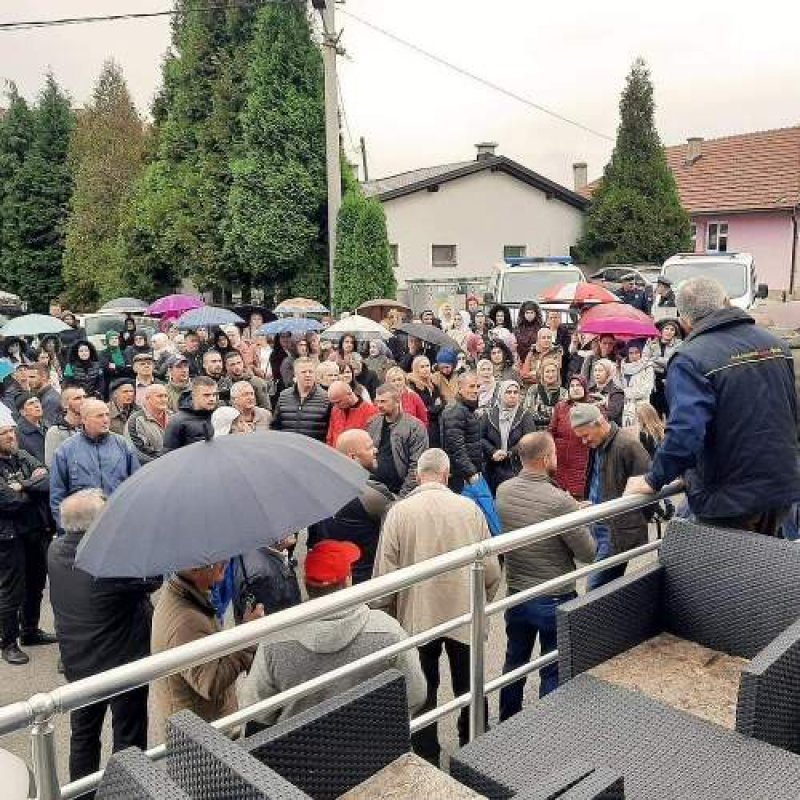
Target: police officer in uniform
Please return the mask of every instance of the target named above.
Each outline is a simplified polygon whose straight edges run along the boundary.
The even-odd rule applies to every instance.
[[[649,314],[650,310],[650,303],[644,290],[635,286],[636,274],[630,273],[622,277],[620,289],[616,293],[622,302],[632,306],[636,308],[644,313]]]
[[[672,280],[664,275],[658,277],[656,284],[654,304],[653,302],[653,308],[675,308],[675,294],[672,288]]]

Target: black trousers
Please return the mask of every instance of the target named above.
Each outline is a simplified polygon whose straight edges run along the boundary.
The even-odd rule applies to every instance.
[[[147,713],[148,687],[144,686],[107,700],[73,711],[70,716],[71,733],[69,762],[70,780],[73,781],[97,771],[100,767],[101,749],[101,734],[106,711],[110,705],[112,716],[113,752],[133,746],[146,750],[147,744],[148,717]]]
[[[41,604],[47,573],[47,551],[51,536],[47,533],[36,531],[8,540],[0,540],[0,646],[5,647],[17,642],[21,627],[23,632],[36,630],[39,624]]]
[[[436,707],[440,682],[440,673],[439,666],[442,649],[446,651],[450,666],[453,694],[457,697],[470,691],[470,649],[469,645],[443,636],[419,647],[420,664],[427,683],[427,693],[425,703],[419,713],[420,715]],[[412,735],[412,745],[415,752],[422,757],[437,764],[441,751],[441,747],[438,740],[438,724],[433,724]],[[469,739],[469,708],[465,707],[460,711],[457,726],[460,746],[466,744]]]

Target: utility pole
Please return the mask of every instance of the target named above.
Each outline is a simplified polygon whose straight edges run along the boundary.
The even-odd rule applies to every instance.
[[[334,281],[334,265],[336,248],[338,215],[341,203],[340,132],[338,108],[338,88],[336,66],[338,39],[335,26],[335,0],[312,0],[312,6],[321,13],[323,28],[323,49],[325,104],[328,218],[329,266],[330,308],[333,313]]]
[[[362,159],[364,182],[369,181],[369,176],[367,155],[365,139],[362,135],[360,138],[360,148]]]

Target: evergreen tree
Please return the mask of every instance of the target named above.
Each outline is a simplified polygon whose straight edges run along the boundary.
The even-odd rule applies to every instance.
[[[142,172],[147,148],[147,139],[142,120],[135,108],[120,66],[112,60],[105,63],[95,88],[92,101],[77,121],[70,144],[70,159],[75,185],[71,201],[71,212],[67,223],[63,270],[66,298],[70,306],[81,308],[93,307],[109,299],[129,292],[125,254],[119,236],[121,214],[129,198],[132,185]]]
[[[579,258],[589,262],[614,263],[659,263],[676,252],[687,249],[690,244],[689,219],[680,202],[675,181],[667,163],[665,153],[655,126],[653,88],[649,72],[643,60],[638,58],[632,66],[620,102],[620,120],[615,147],[601,183],[594,195],[586,222],[584,234],[577,247]]]
[[[8,288],[27,300],[32,310],[46,310],[50,299],[58,296],[63,288],[61,269],[63,249],[63,231],[72,185],[67,159],[69,140],[74,121],[69,99],[61,90],[52,74],[48,74],[35,111],[32,142],[21,164],[5,187],[3,202],[3,246],[1,271],[8,284]]]
[[[270,292],[277,289],[328,299],[325,230],[325,149],[323,73],[321,56],[312,36],[305,4],[298,2],[268,3],[259,12],[251,46],[247,85],[247,102],[242,117],[242,145],[232,164],[233,181],[229,196],[226,241],[228,251],[238,263],[241,273]]]

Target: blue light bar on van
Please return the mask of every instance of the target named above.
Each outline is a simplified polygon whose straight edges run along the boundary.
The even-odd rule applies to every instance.
[[[552,256],[548,257],[508,257],[504,258],[505,263],[510,266],[523,266],[539,264],[573,264],[573,259],[569,256]]]

